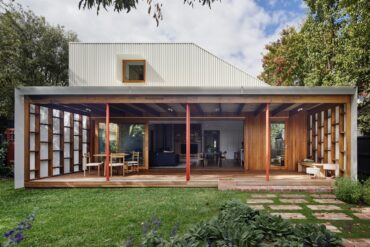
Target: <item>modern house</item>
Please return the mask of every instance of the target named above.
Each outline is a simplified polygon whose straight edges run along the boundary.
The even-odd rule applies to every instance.
[[[202,174],[205,181],[208,174],[217,174],[218,178],[226,174],[242,175],[261,174],[266,184],[272,174],[298,174],[298,163],[308,159],[318,164],[336,164],[339,176],[357,176],[357,162],[356,139],[357,119],[356,87],[276,87],[270,86],[194,44],[188,43],[69,43],[69,87],[22,87],[15,90],[15,187],[52,187],[149,186],[148,177],[158,186],[171,184],[185,186],[193,181],[193,175]],[[138,152],[139,171],[128,173],[128,167],[118,165],[133,160],[133,152]],[[92,173],[84,175],[86,163],[96,163]],[[110,170],[114,157],[123,159]]]

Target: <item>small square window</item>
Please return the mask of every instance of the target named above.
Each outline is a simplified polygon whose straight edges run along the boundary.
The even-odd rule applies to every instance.
[[[145,82],[145,72],[146,74],[145,68],[146,70],[145,60],[123,60],[123,82]]]

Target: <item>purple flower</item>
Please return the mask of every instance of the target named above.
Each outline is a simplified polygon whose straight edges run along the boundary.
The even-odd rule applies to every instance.
[[[14,232],[14,230],[10,230],[4,234],[4,237],[7,238],[13,234]]]
[[[17,244],[21,242],[24,238],[22,233],[20,232],[18,232],[15,236],[14,242]]]

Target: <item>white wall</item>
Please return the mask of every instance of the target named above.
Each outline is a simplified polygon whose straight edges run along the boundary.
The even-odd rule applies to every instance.
[[[204,146],[204,130],[220,130],[220,151],[222,152],[227,151],[226,158],[229,159],[234,159],[234,153],[240,150],[242,146],[243,138],[243,122],[239,120],[239,121],[235,120],[231,121],[201,121],[202,127],[202,143]]]

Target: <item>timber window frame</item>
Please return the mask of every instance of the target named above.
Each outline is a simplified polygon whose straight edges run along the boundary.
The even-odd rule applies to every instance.
[[[122,82],[127,83],[144,83],[146,80],[146,60],[122,60]],[[127,70],[127,68],[130,64],[138,66],[143,66],[143,70],[142,79],[129,79],[129,70]]]

